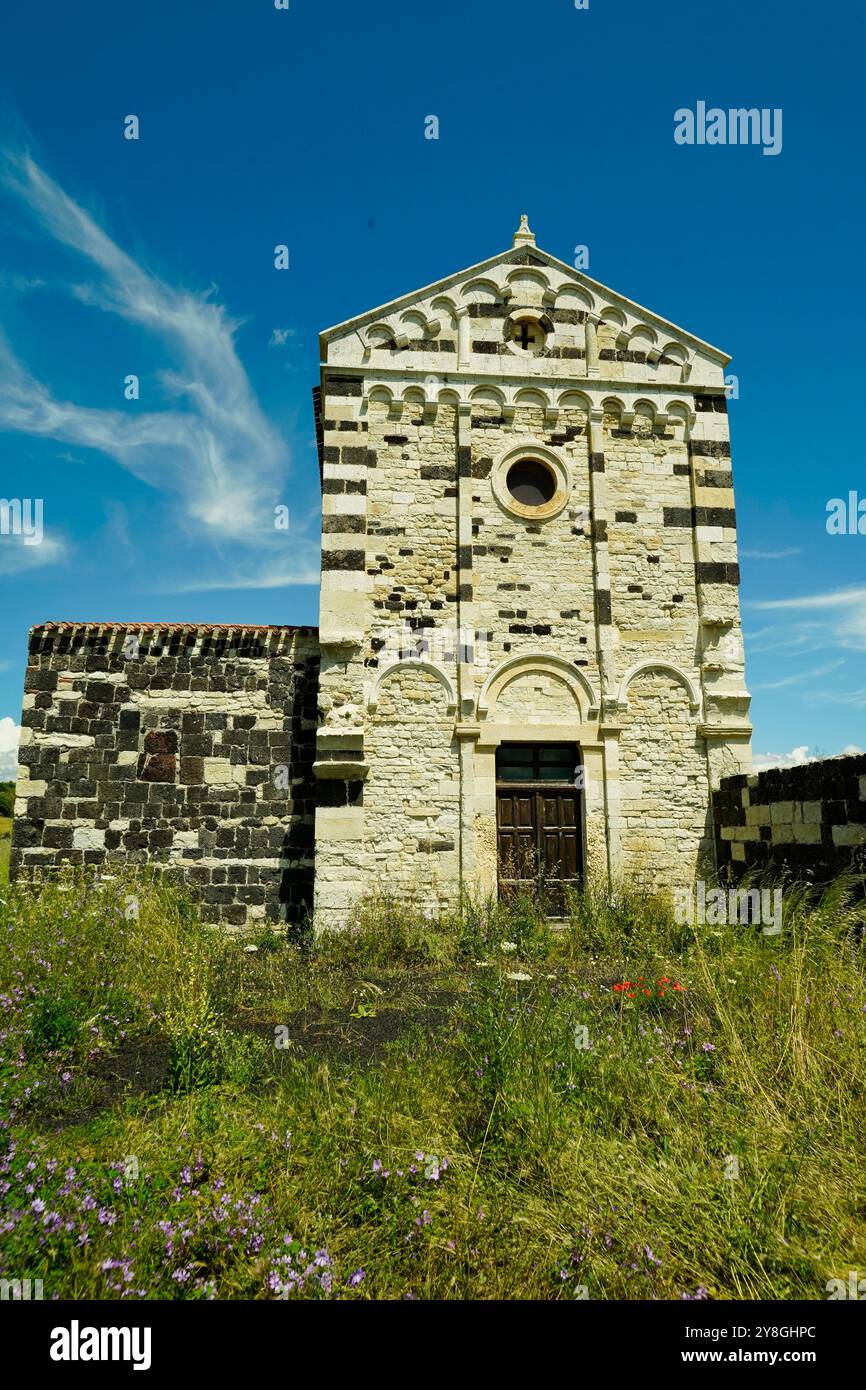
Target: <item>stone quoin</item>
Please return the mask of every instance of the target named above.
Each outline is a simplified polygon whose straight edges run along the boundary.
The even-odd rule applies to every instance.
[[[711,796],[723,776],[751,771],[749,697],[745,686],[724,353],[539,249],[524,216],[508,250],[321,333],[321,378],[313,398],[323,496],[320,628],[78,622],[48,623],[31,631],[12,856],[13,873],[27,874],[69,863],[102,865],[159,858],[180,867],[200,894],[207,919],[241,929],[262,920],[300,922],[312,912],[317,929],[343,927],[364,894],[381,887],[434,911],[456,905],[461,889],[486,894],[539,885],[557,916],[567,888],[589,877],[616,882],[622,875],[665,889],[712,877],[716,862]]]

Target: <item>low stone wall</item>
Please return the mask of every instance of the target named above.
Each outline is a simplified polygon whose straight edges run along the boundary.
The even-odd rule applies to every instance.
[[[31,875],[63,865],[99,865],[160,861],[179,867],[202,901],[205,920],[236,928],[262,920],[298,922],[312,906],[315,796],[313,774],[319,658],[318,633],[313,628],[102,624],[47,624],[31,630],[10,868],[13,875]]]
[[[725,777],[712,795],[718,868],[722,877],[736,881],[747,871],[786,870],[797,879],[824,883],[846,869],[866,870],[866,755],[821,760],[789,769],[770,769],[757,774]]]

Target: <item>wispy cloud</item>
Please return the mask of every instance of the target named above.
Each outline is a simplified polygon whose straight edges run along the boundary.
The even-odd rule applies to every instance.
[[[0,535],[0,574],[17,574],[50,566],[66,561],[70,553],[68,542],[62,537],[45,535],[40,543],[35,545],[27,545],[21,535]]]
[[[262,566],[246,574],[236,572],[228,578],[221,576],[198,578],[172,586],[172,591],[184,593],[206,592],[220,589],[243,590],[259,590],[280,588],[292,585],[317,585],[320,579],[320,552],[318,544],[310,541],[299,542],[297,538],[293,545],[292,561]]]
[[[844,664],[843,660],[837,660],[808,671],[799,671],[775,681],[760,683],[753,686],[754,690],[768,690],[779,689],[795,685],[805,684],[813,679],[817,679],[829,674]]]
[[[18,360],[7,343],[0,339],[0,427],[99,450],[146,483],[178,500],[178,521],[193,535],[255,548],[256,557],[277,552],[286,574],[294,575],[295,547],[287,558],[285,534],[273,532],[273,508],[280,500],[289,460],[285,442],[263,413],[235,349],[234,336],[238,326],[210,294],[198,294],[170,286],[130,258],[75,201],[25,153],[6,156],[2,177],[6,187],[55,240],[79,254],[95,273],[92,283],[68,287],[84,303],[117,315],[164,340],[171,361],[160,378],[175,407],[152,412],[95,409],[59,399]],[[229,587],[231,565],[238,554],[242,573],[243,549],[238,551],[213,587]]]
[[[860,584],[822,593],[753,602],[750,607],[761,611],[792,615],[792,620],[782,636],[789,641],[813,649],[830,647],[866,651],[866,585]]]
[[[18,749],[21,731],[21,727],[10,716],[0,718],[0,781],[12,780],[16,777],[17,767]]]
[[[283,347],[292,344],[297,335],[297,330],[290,328],[274,328],[268,346],[271,347]]]

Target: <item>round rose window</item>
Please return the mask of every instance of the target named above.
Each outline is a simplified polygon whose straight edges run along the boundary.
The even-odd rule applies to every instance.
[[[521,459],[511,465],[506,476],[506,486],[512,498],[523,506],[532,507],[540,507],[550,502],[557,490],[557,483],[553,473],[545,464],[535,459]]]

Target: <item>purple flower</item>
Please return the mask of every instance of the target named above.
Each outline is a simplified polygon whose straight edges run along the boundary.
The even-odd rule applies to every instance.
[[[348,1283],[349,1287],[356,1287],[365,1279],[365,1272],[363,1268],[358,1268],[349,1276]]]

